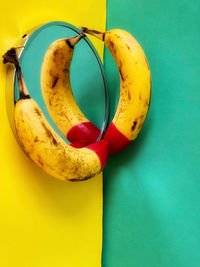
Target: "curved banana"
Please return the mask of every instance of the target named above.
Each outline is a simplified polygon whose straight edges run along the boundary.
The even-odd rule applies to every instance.
[[[79,142],[79,147],[82,146],[87,145],[96,141],[101,131],[87,119],[83,114],[79,108],[75,100],[71,89],[70,78],[70,67],[74,51],[74,47],[84,35],[84,34],[70,38],[66,39],[60,39],[53,42],[50,46],[45,54],[42,65],[41,72],[41,88],[43,96],[48,112],[58,128],[61,132],[70,142],[75,143]]]
[[[117,109],[114,117],[105,134],[105,138],[110,144],[110,153],[113,154],[119,152],[131,143],[138,135],[142,127],[148,112],[150,102],[151,90],[151,78],[149,66],[145,55],[141,47],[134,37],[126,31],[119,29],[115,29],[104,32],[100,32],[83,27],[80,27],[84,33],[88,33],[96,37],[105,42],[105,44],[113,56],[118,68],[120,76],[120,97]]]
[[[48,122],[39,106],[30,96],[23,77],[16,49],[12,48],[4,56],[4,63],[8,62],[15,65],[18,81],[20,93],[20,99],[15,103],[14,117],[16,130],[21,144],[26,153],[35,163],[39,167],[49,174],[62,180],[79,181],[88,179],[98,174],[104,167],[106,163],[108,155],[107,143],[104,140],[84,148],[77,149],[65,143],[63,139],[57,134]]]

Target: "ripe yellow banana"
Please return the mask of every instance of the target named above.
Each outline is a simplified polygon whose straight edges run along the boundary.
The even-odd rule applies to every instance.
[[[88,179],[98,174],[102,170],[106,163],[108,155],[107,143],[103,141],[91,145],[84,148],[77,149],[65,143],[63,139],[57,134],[48,122],[39,106],[30,96],[23,77],[16,49],[12,48],[4,56],[4,63],[8,62],[15,65],[18,81],[20,93],[20,98],[16,103],[14,112],[15,128],[21,144],[26,153],[35,163],[39,167],[49,174],[62,180],[79,181]]]
[[[79,27],[86,33],[88,33],[96,37],[105,42],[105,44],[113,56],[118,68],[120,76],[120,97],[116,113],[106,132],[105,137],[110,143],[110,153],[116,153],[128,146],[138,135],[142,127],[149,109],[151,90],[151,78],[149,66],[145,55],[141,47],[134,37],[126,31],[119,29],[115,29],[104,32],[100,32],[83,27]]]
[[[86,145],[95,142],[100,134],[100,130],[90,122],[83,114],[79,108],[75,100],[71,89],[70,78],[70,67],[74,51],[74,47],[84,35],[84,34],[71,38],[67,39],[60,39],[53,42],[50,46],[45,54],[41,70],[41,88],[44,100],[48,111],[51,117],[61,132],[67,139],[73,143],[80,142],[82,145]]]

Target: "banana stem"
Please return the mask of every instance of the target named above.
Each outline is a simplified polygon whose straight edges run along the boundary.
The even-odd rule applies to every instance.
[[[25,83],[24,78],[21,71],[21,67],[16,67],[16,70],[18,82],[20,95],[20,99],[29,98],[30,98],[30,96]]]
[[[20,94],[20,99],[26,98],[30,98],[29,93],[26,86],[23,75],[22,76],[21,68],[18,55],[16,49],[17,48],[10,48],[3,56],[3,62],[4,64],[9,63],[14,64],[16,69],[16,71],[18,82]]]
[[[79,34],[71,38],[66,38],[66,41],[71,48],[75,48],[73,47],[84,37],[86,36],[84,35],[86,34],[83,33]]]
[[[103,41],[104,41],[105,36],[105,32],[102,32],[90,29],[86,27],[80,26],[78,27],[85,33],[87,33],[94,36]]]

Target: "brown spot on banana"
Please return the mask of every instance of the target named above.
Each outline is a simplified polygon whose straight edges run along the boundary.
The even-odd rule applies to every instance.
[[[131,100],[131,96],[129,90],[128,93],[128,99]]]
[[[149,66],[146,56],[144,56],[148,69],[150,69]]]
[[[38,157],[38,163],[42,166],[45,164],[43,163],[40,155],[36,156]]]
[[[145,114],[143,114],[139,117],[142,119],[145,117]]]
[[[94,30],[86,28],[88,27],[79,26],[80,29],[85,33],[91,34],[95,36],[101,40],[104,41],[105,39],[105,32],[101,32]]]
[[[40,117],[41,115],[41,111],[40,113],[39,109],[35,108],[34,110],[36,114]]]
[[[89,179],[93,176],[91,175],[86,177],[85,177],[80,180],[83,181],[84,181]]]
[[[47,137],[51,139],[54,145],[58,145],[57,141],[56,140],[51,132],[46,126],[44,122],[42,122],[42,125],[46,133]]]
[[[132,131],[134,131],[137,124],[137,120],[136,119],[133,123],[132,127],[131,128]]]
[[[68,73],[70,71],[66,68],[64,68],[63,71],[63,73]]]
[[[112,48],[114,49],[114,43],[110,40],[109,42]]]
[[[39,140],[39,138],[37,137],[35,137],[34,142],[38,142]]]
[[[58,76],[55,76],[53,80],[52,89],[55,87],[59,78]]]
[[[53,54],[55,57],[56,57],[59,51],[59,49],[56,49]]]
[[[81,180],[74,178],[68,179],[70,178],[66,178],[66,180],[72,182],[77,182]]]
[[[123,82],[125,80],[122,73],[121,68],[120,66],[119,68],[119,73],[122,80]]]
[[[74,49],[74,47],[68,39],[67,38],[66,42],[71,49]]]
[[[113,42],[114,41],[109,40],[109,42],[108,42],[111,47],[111,49],[114,53],[115,54],[116,54],[116,50],[115,45]]]
[[[73,178],[69,179],[68,177],[67,180],[68,181],[73,182],[84,181],[89,179],[93,176],[91,175],[92,176],[88,176],[81,179]]]
[[[123,74],[122,73],[122,61],[120,60],[118,65],[118,69],[120,76],[123,82],[124,80],[125,82],[125,78]],[[126,77],[127,79],[127,74]]]

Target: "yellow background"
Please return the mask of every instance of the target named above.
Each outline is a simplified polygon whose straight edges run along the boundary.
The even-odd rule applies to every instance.
[[[6,67],[0,62],[0,116],[1,120],[0,139],[0,180],[0,266],[7,267],[49,267],[53,266],[60,267],[96,267],[101,265],[102,233],[102,175],[90,180],[79,183],[64,183],[45,174],[30,161],[22,151],[14,137],[7,118],[5,97]],[[42,23],[55,20],[65,21],[76,26],[83,25],[105,31],[106,13],[106,0],[66,1],[59,0],[53,1],[49,0],[42,1],[36,0],[31,3],[23,0],[13,1],[2,2],[0,21],[1,26],[0,37],[0,55],[4,54],[27,30]],[[92,39],[102,59],[103,55],[103,44]]]

